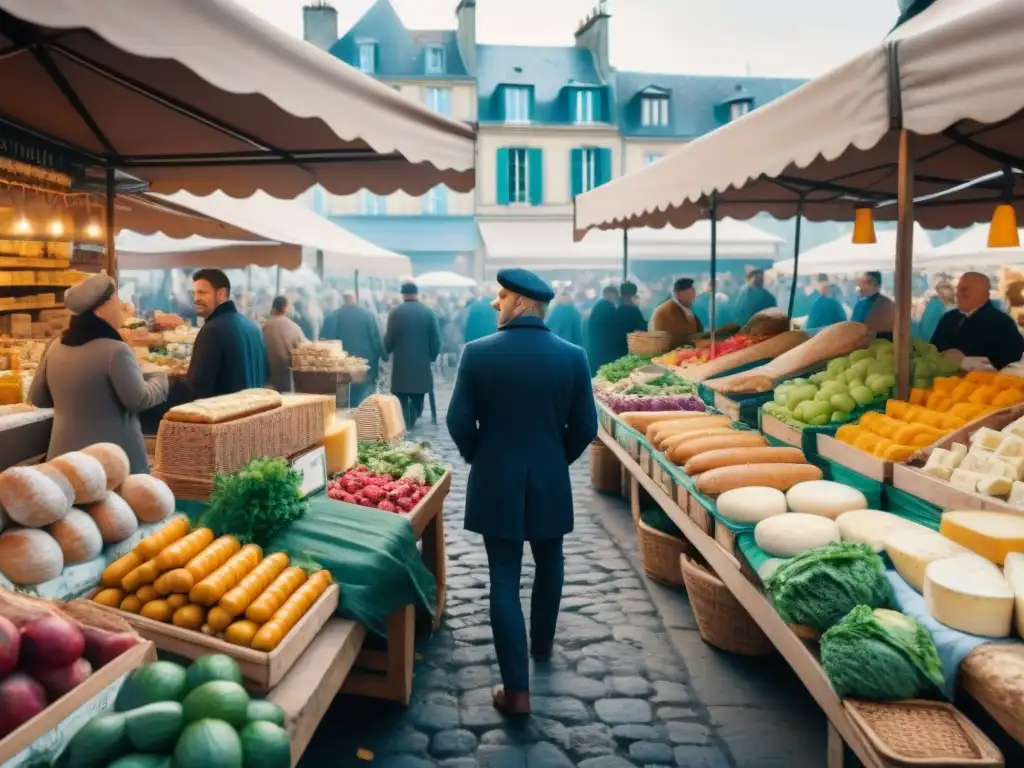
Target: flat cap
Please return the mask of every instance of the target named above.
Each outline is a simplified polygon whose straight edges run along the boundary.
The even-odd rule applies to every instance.
[[[508,268],[497,271],[497,282],[502,288],[538,302],[550,302],[554,297],[554,291],[548,283],[533,272],[519,268]]]
[[[116,285],[113,279],[104,272],[88,277],[65,291],[64,302],[67,309],[74,314],[82,314],[95,309],[107,301],[116,291]]]
[[[417,295],[419,292],[418,287],[415,283],[410,281],[407,281],[402,283],[400,287],[400,295]]]

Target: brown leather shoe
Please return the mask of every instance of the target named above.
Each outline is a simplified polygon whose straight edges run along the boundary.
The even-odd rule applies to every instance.
[[[500,712],[507,715],[518,716],[524,716],[530,714],[531,709],[530,700],[530,695],[528,691],[514,691],[506,692],[503,687],[498,686],[492,689],[492,698],[494,707]]]

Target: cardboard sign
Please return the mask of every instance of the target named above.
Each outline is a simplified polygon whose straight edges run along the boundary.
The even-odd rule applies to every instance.
[[[327,484],[327,473],[326,454],[324,446],[320,446],[295,457],[291,462],[291,467],[301,475],[300,492],[303,500],[324,490]]]

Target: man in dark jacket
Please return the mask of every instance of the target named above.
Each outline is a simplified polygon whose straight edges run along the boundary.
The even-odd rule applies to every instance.
[[[464,339],[466,343],[486,336],[496,332],[498,314],[491,305],[491,301],[477,295],[467,306],[465,322]]]
[[[551,309],[546,319],[546,323],[550,330],[566,341],[577,346],[583,346],[582,316],[573,301],[572,295],[566,290],[558,296],[558,300],[555,307]]]
[[[996,308],[990,300],[991,283],[986,275],[975,272],[968,272],[961,276],[956,289],[957,310],[946,312],[939,321],[931,341],[940,351],[955,350],[967,357],[987,358],[994,368],[1000,369],[1014,362],[1020,361],[1024,352],[1024,339],[1017,325],[1009,315]]]
[[[343,295],[343,305],[329,314],[325,319],[320,334],[321,340],[337,340],[341,342],[343,350],[350,355],[368,360],[369,368],[365,382],[350,384],[349,399],[351,407],[357,407],[367,396],[375,391],[380,362],[387,359],[376,317],[364,308],[357,305],[355,292],[347,290]]]
[[[616,309],[617,329],[615,340],[615,359],[628,355],[628,334],[639,331],[647,331],[648,323],[637,304],[637,286],[628,280],[619,285],[620,301]]]
[[[402,404],[407,426],[411,429],[423,411],[424,395],[433,391],[432,364],[440,354],[441,344],[439,327],[434,313],[418,300],[418,287],[410,281],[402,285],[400,291],[404,302],[389,313],[384,341],[384,350],[392,355],[391,392],[397,396]]]
[[[529,651],[538,661],[551,658],[564,576],[563,537],[573,530],[573,502],[568,469],[597,435],[597,421],[586,352],[551,333],[542,320],[554,292],[542,279],[523,269],[506,269],[498,272],[499,332],[465,346],[447,417],[447,427],[462,457],[471,464],[466,501],[465,528],[483,535],[490,577],[490,614],[494,643],[504,687],[493,690],[494,707],[507,714],[526,715],[530,710],[527,632],[520,599],[523,543],[530,542],[535,568],[531,598]]]
[[[591,310],[586,328],[586,345],[592,374],[603,365],[620,357],[617,341],[618,333],[618,325],[616,313],[616,304],[619,298],[619,290],[614,286],[606,286],[602,293],[602,298],[598,299]]]

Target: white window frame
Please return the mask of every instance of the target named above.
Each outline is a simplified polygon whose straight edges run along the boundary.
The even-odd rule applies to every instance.
[[[661,96],[641,96],[641,127],[667,127],[669,124],[669,98]]]
[[[432,75],[438,75],[445,74],[446,68],[446,60],[444,47],[439,45],[430,45],[425,48],[425,58],[424,60],[425,74]],[[436,66],[432,66],[431,57],[436,55],[437,59]]]
[[[377,43],[374,41],[366,40],[357,42],[358,58],[358,66],[359,70],[366,74],[376,74],[376,61]]]
[[[360,205],[361,215],[372,216],[380,216],[387,215],[387,197],[374,194],[366,189],[360,190]]]
[[[596,92],[590,89],[577,89],[575,93],[575,106],[574,123],[579,124],[592,124],[597,122],[595,118],[596,110]]]
[[[531,122],[530,108],[531,104],[531,95],[529,87],[519,86],[506,86],[504,90],[504,108],[505,122],[512,124],[527,124]]]
[[[644,167],[651,165],[662,159],[663,155],[660,153],[645,153],[643,161]]]
[[[749,113],[750,109],[750,102],[743,100],[730,103],[730,120],[734,121]]]
[[[581,194],[594,189],[597,185],[597,163],[598,153],[595,148],[581,148],[581,158],[580,169],[581,173],[580,186]]]
[[[432,110],[446,117],[451,117],[452,105],[452,88],[447,88],[430,86],[426,88],[426,105]]]
[[[530,172],[529,159],[530,153],[527,147],[509,147],[508,158],[509,165],[508,172],[509,185],[508,196],[509,205],[528,205],[530,201]],[[521,181],[522,196],[519,195]]]
[[[447,215],[447,188],[443,185],[437,185],[423,195],[421,199],[422,207],[422,213],[425,215]],[[444,201],[443,205],[439,204]]]

